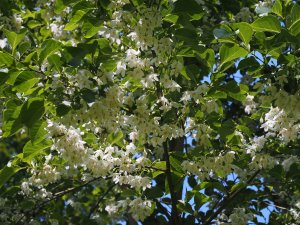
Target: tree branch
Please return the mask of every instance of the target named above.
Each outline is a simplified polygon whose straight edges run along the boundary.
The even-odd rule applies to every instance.
[[[251,183],[258,174],[261,171],[259,170],[258,170],[248,179],[246,183],[247,185],[239,189],[230,194],[226,197],[224,199],[221,203],[220,201],[220,207],[206,219],[204,220],[203,225],[209,225],[212,221],[216,217],[222,212],[222,210],[226,208],[230,202],[244,190],[245,190],[247,186]]]
[[[95,205],[91,208],[89,213],[88,218],[91,218],[91,215],[96,211],[99,206],[99,205],[101,202],[113,188],[116,184],[114,182],[100,197]]]
[[[166,163],[166,176],[170,192],[171,198],[172,211],[171,212],[171,224],[174,225],[179,225],[180,223],[180,218],[177,207],[177,197],[175,192],[174,189],[171,172],[171,166],[169,157],[169,153],[167,145],[167,143],[164,143],[164,151]]]

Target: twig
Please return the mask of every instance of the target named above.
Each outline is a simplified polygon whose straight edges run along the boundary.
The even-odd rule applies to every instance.
[[[96,210],[99,206],[99,205],[101,202],[113,188],[116,184],[114,182],[100,197],[95,205],[91,208],[89,213],[88,218],[91,218],[92,215]]]
[[[247,185],[243,187],[239,189],[238,189],[224,198],[224,200],[220,203],[220,207],[212,214],[206,219],[204,220],[203,225],[209,225],[214,218],[221,213],[224,208],[238,195],[245,189],[246,189]],[[260,171],[261,170],[258,170],[247,180],[246,184],[250,184],[258,174]]]

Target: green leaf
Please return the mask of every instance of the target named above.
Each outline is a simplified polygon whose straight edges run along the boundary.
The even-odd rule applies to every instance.
[[[131,3],[136,7],[142,4],[143,2],[143,0],[131,0]]]
[[[239,23],[233,24],[233,27],[236,29],[238,29],[238,32],[236,32],[237,34],[242,40],[245,44],[249,44],[249,43],[251,39],[253,34],[253,30],[250,24],[243,22]]]
[[[231,37],[235,35],[235,33],[233,32],[231,32],[223,28],[218,29],[220,28],[216,29],[215,30],[214,28],[213,33],[216,39],[219,39]]]
[[[118,132],[114,132],[110,134],[109,135],[107,139],[108,142],[112,145],[116,144],[120,146],[120,145],[122,146],[123,145],[122,141],[124,136],[122,132],[123,131],[116,131]]]
[[[15,50],[18,45],[24,38],[26,34],[26,30],[22,30],[19,34],[12,31],[9,31],[5,29],[3,30],[12,48],[13,56],[15,52]]]
[[[290,25],[288,27],[289,30],[292,35],[297,36],[300,32],[300,6],[298,4],[294,4],[294,5],[291,11],[290,19],[291,21],[290,20]]]
[[[282,17],[282,5],[280,0],[275,0],[275,2],[272,8],[272,12],[276,14],[281,17]]]
[[[20,170],[24,168],[18,167],[12,167],[14,166],[10,167],[6,166],[4,168],[0,170],[0,188],[16,173]]]
[[[8,79],[9,78],[9,74],[8,73],[0,72],[0,85],[4,84]]]
[[[30,141],[28,141],[25,145],[23,149],[23,161],[26,162],[31,162],[32,159],[39,154],[41,154],[43,150],[44,150],[52,146],[52,145],[51,141],[43,139],[45,140],[42,141],[37,143],[33,143]]]
[[[166,15],[163,19],[165,21],[171,23],[176,24],[177,20],[178,20],[179,16],[175,14],[170,14]]]
[[[162,170],[166,170],[166,161],[157,161],[159,162],[154,162],[152,165],[152,167]]]
[[[101,27],[101,23],[100,25],[99,21],[87,21],[89,22],[85,22],[82,27],[82,31],[83,31],[85,39],[86,38],[90,38],[97,34]]]
[[[45,137],[47,133],[45,129],[46,127],[46,122],[42,120],[39,120],[36,122],[28,129],[30,138],[32,143],[37,143],[43,140]]]
[[[230,193],[232,193],[239,189],[241,189],[247,186],[247,184],[242,182],[241,183],[237,183],[232,186],[230,190]]]
[[[60,56],[56,54],[52,54],[54,55],[50,55],[48,58],[48,61],[50,65],[54,67],[58,72],[61,72],[62,68],[63,67],[61,67],[63,63]]]
[[[80,20],[90,11],[88,10],[77,10],[75,14],[74,14],[70,20],[70,22],[66,24],[65,28],[64,29],[64,30],[71,31],[75,29],[79,24]]]
[[[230,62],[238,58],[242,58],[246,56],[248,53],[248,51],[241,47],[237,45],[227,44],[223,44],[220,49],[220,57],[221,63],[220,67],[225,64],[225,63]]]
[[[36,20],[30,20],[27,24],[27,25],[30,29],[34,29],[35,28],[44,25],[42,23]]]
[[[3,137],[7,137],[14,134],[15,133],[20,130],[23,126],[23,125],[19,116],[21,108],[21,106],[14,100],[8,100],[5,106],[6,109],[3,112],[4,123],[2,127],[3,131],[4,131],[3,136]]]
[[[37,78],[35,72],[31,71],[19,71],[12,73],[10,78],[9,81],[11,83],[14,85],[12,89],[13,91],[17,91],[21,93],[25,92],[34,86],[35,84],[39,82],[39,78]]]
[[[42,64],[49,56],[53,54],[61,48],[61,43],[57,41],[49,39],[43,42],[41,51],[39,55],[39,63]]]
[[[31,47],[31,43],[29,42],[24,42],[20,44],[18,49],[21,55],[22,55]]]
[[[6,53],[2,52],[0,52],[0,67],[5,66],[10,66],[12,65],[14,60],[12,56]]]
[[[170,156],[170,162],[171,166],[173,169],[181,174],[184,174],[184,171],[179,160],[178,160],[172,156]]]
[[[22,106],[20,114],[22,122],[28,127],[31,128],[35,123],[36,122],[40,120],[44,113],[45,112],[44,99],[39,97],[34,97],[36,98],[31,98],[26,101]]]
[[[280,22],[276,17],[272,16],[264,16],[266,17],[259,18],[252,23],[251,25],[254,30],[260,32],[260,31],[265,32],[271,32],[280,33],[281,29]]]

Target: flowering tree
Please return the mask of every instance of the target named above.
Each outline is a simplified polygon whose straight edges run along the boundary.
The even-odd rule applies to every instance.
[[[300,224],[300,141],[300,93],[299,89],[300,5],[290,0],[282,0],[258,2],[253,0],[85,0],[1,0],[0,19],[0,137],[0,223],[5,225],[14,224],[102,224],[170,224],[174,225],[193,224]]]

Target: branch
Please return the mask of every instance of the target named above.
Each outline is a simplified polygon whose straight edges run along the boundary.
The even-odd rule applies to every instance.
[[[25,212],[24,213],[20,218],[20,219],[16,221],[15,225],[19,223],[26,215],[30,215],[33,216],[41,210],[45,205],[54,200],[58,199],[58,198],[63,196],[66,194],[77,190],[88,185],[89,184],[102,178],[105,179],[110,179],[111,177],[104,178],[102,177],[97,177],[87,182],[75,187],[67,189],[68,190],[61,191],[56,193],[50,198],[37,205],[32,209],[29,210]]]
[[[222,211],[222,210],[226,208],[230,202],[244,190],[246,189],[247,185],[243,187],[239,189],[238,189],[224,198],[224,200],[220,203],[220,207],[212,214],[206,219],[204,220],[203,225],[209,225],[215,217],[219,215]],[[261,170],[257,170],[247,181],[246,184],[250,184],[253,181],[260,171]]]
[[[89,213],[88,218],[91,218],[91,215],[96,211],[99,206],[99,205],[101,202],[113,188],[116,184],[115,183],[111,185],[106,191],[106,193],[105,191],[98,200],[96,204],[95,203],[94,207],[91,208]]]
[[[180,219],[177,207],[177,197],[174,188],[171,173],[171,167],[169,158],[169,154],[168,150],[167,145],[168,144],[164,143],[164,151],[166,162],[166,175],[169,188],[171,197],[171,203],[172,207],[171,216],[171,224],[174,225],[179,225],[180,223],[179,224]]]

